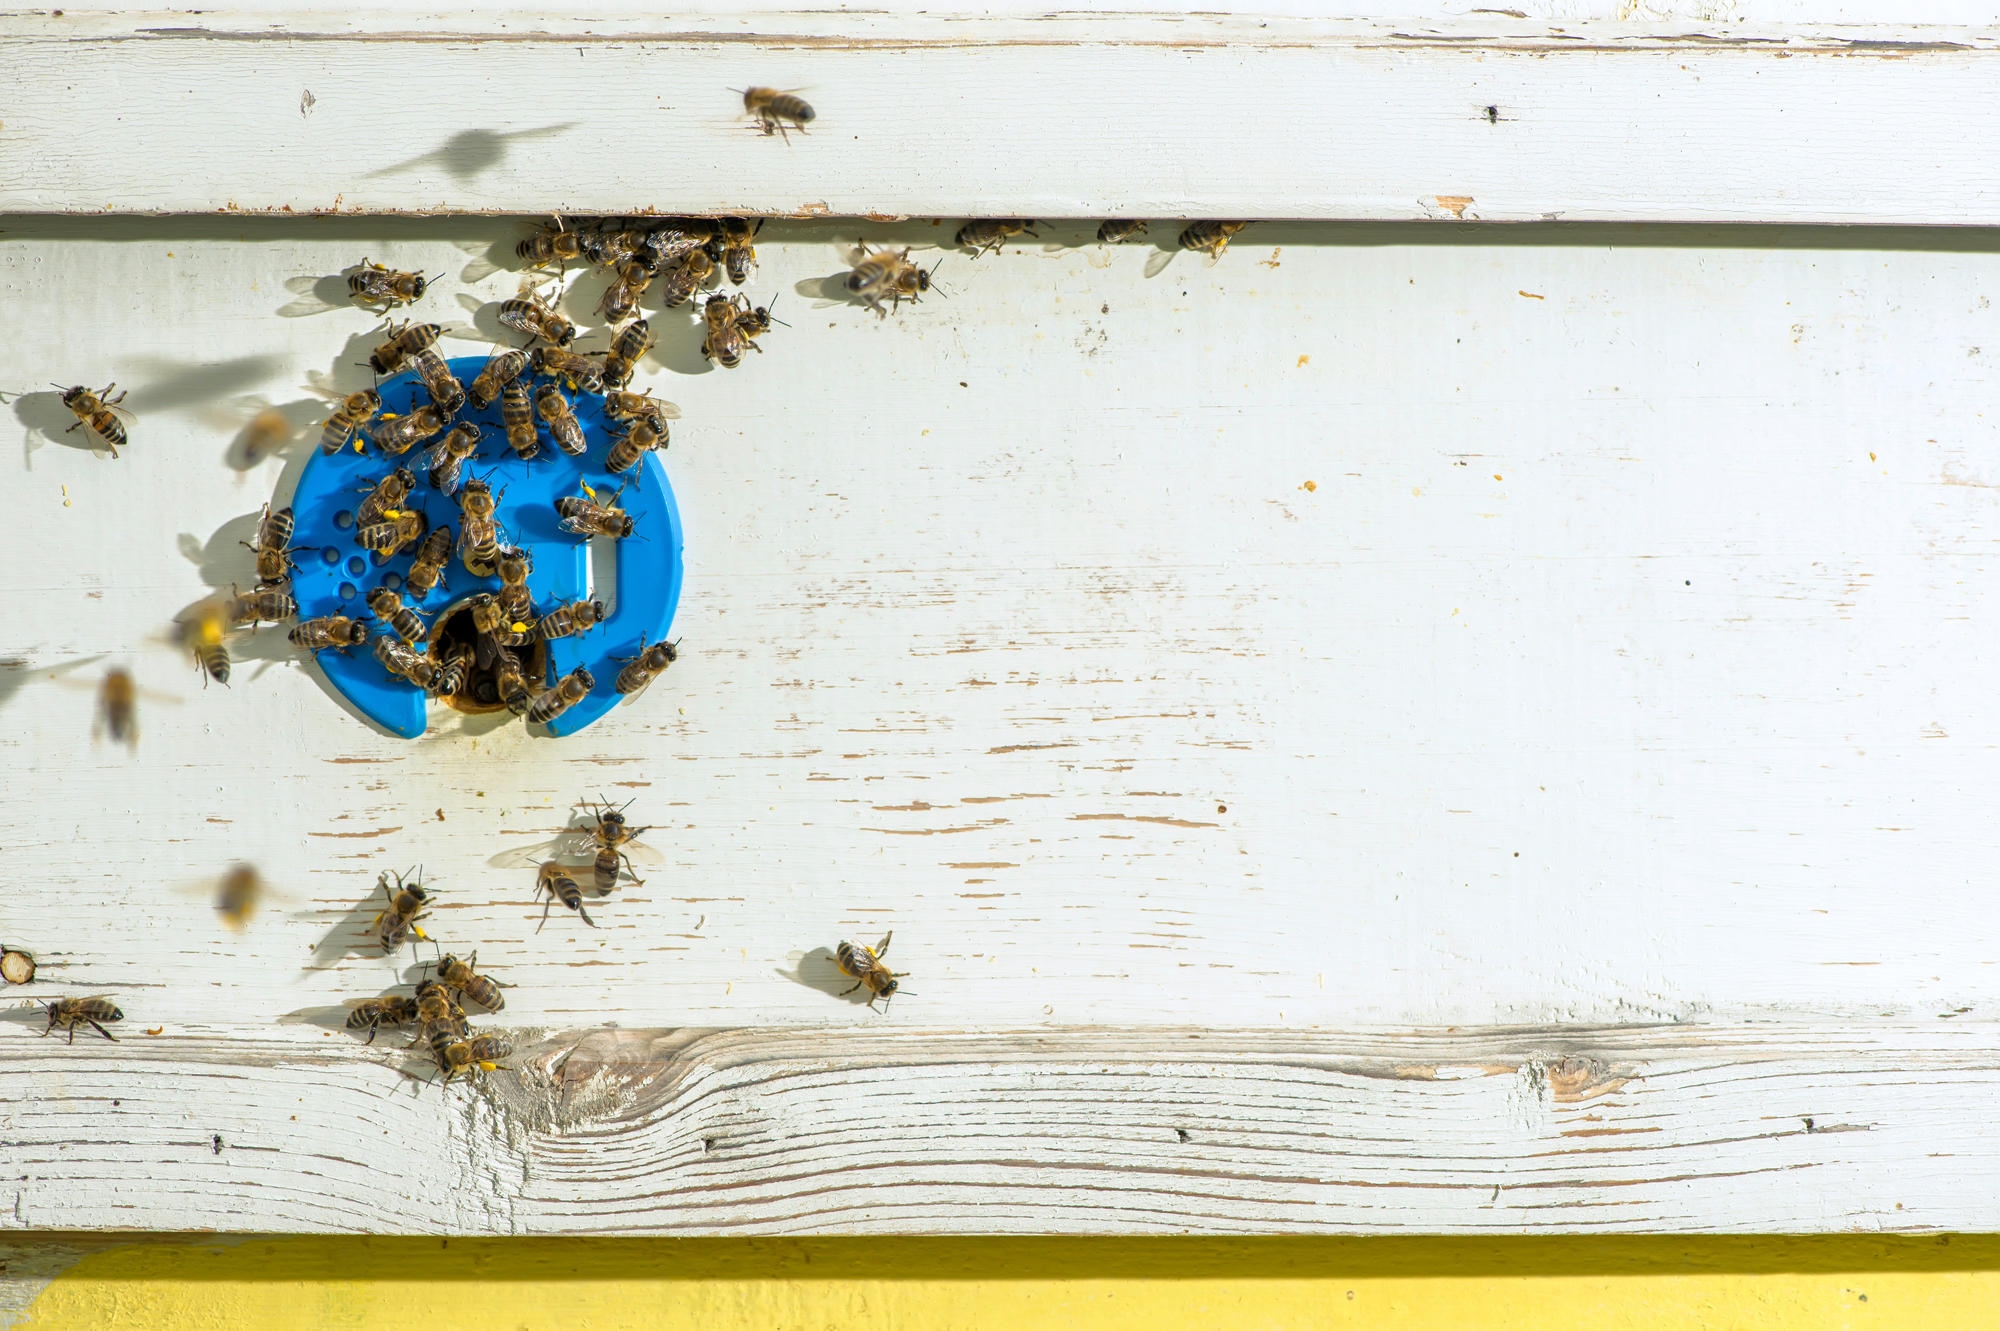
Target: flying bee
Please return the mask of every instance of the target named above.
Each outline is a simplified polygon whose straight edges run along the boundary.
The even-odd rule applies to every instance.
[[[482,409],[489,407],[505,386],[517,378],[528,369],[531,357],[527,351],[516,348],[509,348],[488,361],[473,381],[468,391],[468,396],[475,407]]]
[[[398,553],[405,547],[422,539],[428,531],[428,520],[422,511],[409,509],[393,509],[386,512],[383,521],[356,527],[356,538],[359,545],[379,556],[378,562],[385,561]]]
[[[1097,239],[1104,244],[1119,244],[1147,230],[1147,223],[1142,220],[1107,220],[1100,225],[1097,232]]]
[[[448,496],[456,495],[464,462],[473,456],[482,438],[480,427],[471,421],[460,421],[436,444],[432,446],[428,456],[428,478],[432,488]]]
[[[595,848],[593,864],[594,885],[600,894],[613,891],[622,873],[643,885],[643,881],[633,868],[626,848],[639,849],[636,839],[650,828],[644,827],[630,828],[623,812],[624,807],[595,804],[591,806],[593,822],[589,830]]]
[[[620,671],[615,680],[615,691],[622,695],[638,693],[678,659],[677,643],[663,641],[647,646],[642,638],[639,654],[631,658],[612,658],[629,662]]]
[[[539,454],[541,445],[528,388],[519,378],[506,384],[502,391],[502,419],[507,440],[517,457],[524,461],[530,460]]]
[[[497,571],[502,583],[501,590],[495,596],[500,615],[508,622],[533,622],[535,616],[531,597],[526,582],[530,569],[528,561],[517,552],[510,552],[502,555],[497,564]]]
[[[545,267],[552,263],[564,263],[583,256],[582,238],[578,233],[568,230],[558,215],[553,228],[543,226],[517,244],[516,255],[534,267]]]
[[[500,555],[497,523],[494,517],[496,502],[486,481],[474,479],[466,482],[459,494],[461,527],[458,549],[460,558],[468,572],[477,577],[491,576]]]
[[[388,340],[378,345],[370,356],[368,366],[378,376],[394,375],[408,359],[433,347],[442,332],[441,326],[434,323],[417,324],[406,320],[400,327],[392,324],[386,325]]]
[[[596,683],[587,667],[579,666],[536,697],[524,716],[528,723],[545,725],[559,717],[587,695]]]
[[[734,285],[741,286],[747,281],[756,264],[756,253],[753,240],[761,229],[765,219],[760,218],[753,226],[747,218],[725,217],[718,220],[718,233],[713,244],[717,252],[714,256],[721,261],[729,281]]]
[[[532,364],[536,373],[566,379],[575,388],[592,394],[604,391],[602,361],[592,356],[562,348],[545,345],[536,348]]]
[[[597,308],[607,321],[615,324],[631,316],[657,274],[645,257],[635,257],[619,265],[614,279],[601,296]]]
[[[136,686],[131,674],[123,668],[115,667],[107,671],[99,690],[97,721],[93,733],[108,733],[113,742],[126,744],[130,748],[136,748],[137,737],[136,720]]]
[[[857,245],[856,258],[845,280],[845,289],[858,297],[881,317],[886,317],[888,312],[881,303],[886,296],[895,307],[905,299],[915,301],[932,287],[931,273],[908,261],[908,249],[869,252],[864,245]]]
[[[418,1013],[418,1001],[413,997],[397,995],[387,995],[358,1003],[348,1015],[345,1022],[346,1029],[356,1031],[366,1029],[369,1033],[367,1043],[372,1045],[380,1027],[397,1027],[416,1021]]]
[[[601,377],[604,384],[615,390],[623,390],[630,382],[638,361],[651,345],[649,321],[641,317],[618,331],[605,355]]]
[[[419,274],[393,270],[364,258],[356,270],[349,274],[347,281],[350,298],[356,305],[393,307],[409,304],[422,297],[428,287],[428,280]]]
[[[349,395],[342,400],[323,427],[320,438],[321,453],[329,455],[338,452],[358,430],[364,427],[382,407],[381,395],[372,389],[365,389]]]
[[[378,885],[389,906],[376,916],[370,927],[370,933],[386,953],[395,951],[411,936],[421,939],[428,937],[417,922],[428,913],[429,892],[422,886],[420,873],[413,875],[416,881],[407,881],[401,872],[395,873],[396,887],[392,892],[389,885],[390,871],[385,871],[378,877]]]
[[[449,525],[441,524],[431,530],[420,547],[405,578],[406,586],[415,597],[427,596],[443,579],[444,571],[454,552],[453,532]]]
[[[579,456],[586,451],[587,446],[581,425],[568,400],[552,380],[543,384],[536,395],[534,404],[555,443],[566,455]]]
[[[605,459],[605,467],[613,474],[621,474],[634,468],[647,451],[667,448],[669,437],[665,422],[655,417],[643,416],[631,421],[624,432],[616,438]]]
[[[82,998],[63,998],[43,1001],[48,1017],[43,1037],[60,1027],[68,1031],[68,1042],[73,1045],[77,1026],[86,1024],[94,1028],[108,1040],[117,1041],[103,1023],[123,1020],[123,1013],[106,995]]]
[[[599,503],[585,496],[562,496],[555,500],[554,507],[561,520],[560,524],[565,531],[586,537],[599,536],[621,539],[631,537],[635,526],[634,519],[620,508]]]
[[[504,705],[516,715],[525,715],[535,701],[517,657],[504,649],[496,649],[497,658],[494,664],[494,689]]]
[[[461,1074],[469,1077],[477,1073],[504,1069],[506,1065],[502,1061],[513,1053],[508,1041],[496,1036],[480,1036],[469,1040],[458,1040],[437,1051],[440,1068],[445,1074],[446,1084]]]
[[[878,997],[886,1003],[898,991],[900,978],[907,973],[892,972],[882,961],[893,934],[893,930],[874,948],[853,941],[841,941],[836,950],[836,961],[841,972],[857,982],[842,993],[843,997],[865,987],[869,992],[868,1004],[872,1009]]]
[[[549,909],[557,901],[580,916],[588,926],[596,927],[584,906],[582,891],[576,881],[564,867],[553,861],[541,865],[538,874],[537,894],[547,893],[549,900],[545,904],[544,916],[537,932],[545,925]]]
[[[293,597],[279,587],[261,587],[248,593],[232,596],[225,614],[233,626],[251,626],[266,621],[275,623],[297,615],[297,604]]]
[[[814,108],[794,94],[767,87],[759,86],[741,90],[746,113],[756,118],[766,136],[776,132],[788,135],[789,128],[805,133],[805,126],[816,118]]]
[[[466,390],[441,356],[431,349],[427,348],[413,354],[410,359],[435,409],[448,417],[456,413],[466,402]]]
[[[381,520],[389,510],[400,508],[416,485],[416,476],[406,467],[399,466],[386,475],[371,488],[355,511],[356,526],[364,526]]]
[[[72,432],[87,425],[92,433],[109,447],[115,459],[118,447],[129,442],[127,430],[117,414],[123,410],[119,405],[127,395],[123,392],[111,397],[114,383],[94,393],[81,385],[65,389],[61,395],[62,403],[78,418],[64,433]]]
[[[373,653],[377,661],[392,678],[402,678],[428,692],[433,692],[442,672],[440,667],[426,656],[414,652],[393,634],[379,633],[374,637]]]
[[[428,630],[420,616],[404,603],[397,591],[383,584],[369,592],[366,601],[372,613],[413,648],[419,648],[427,640]]]
[[[704,286],[715,272],[715,265],[702,248],[688,250],[669,273],[662,294],[663,308],[676,308],[688,302],[698,290]]]
[[[600,623],[607,617],[606,604],[601,600],[580,600],[561,605],[541,617],[535,625],[536,636],[546,640],[565,637],[586,631]]]
[[[504,997],[500,991],[505,985],[475,971],[478,953],[474,952],[468,959],[462,961],[452,955],[446,955],[436,964],[439,981],[492,1013],[504,1009]]]
[[[399,455],[443,430],[448,421],[448,414],[436,404],[417,408],[404,416],[387,415],[369,429],[369,436],[385,454]]]
[[[254,550],[260,585],[275,585],[284,583],[296,562],[291,559],[289,542],[295,528],[293,511],[290,505],[273,511],[267,503],[255,535],[255,542],[241,542],[245,547]]]
[[[265,885],[261,875],[255,867],[247,864],[237,864],[222,878],[215,904],[216,912],[230,928],[239,930],[245,927],[256,911],[265,894]]]
[[[369,631],[363,624],[343,615],[327,615],[301,621],[290,630],[287,636],[296,647],[315,653],[329,649],[344,651],[368,641]]]
[[[1202,221],[1191,225],[1181,232],[1177,242],[1180,249],[1206,253],[1212,261],[1218,259],[1232,238],[1249,224],[1244,221]]]
[[[524,286],[519,295],[500,304],[497,317],[502,324],[514,330],[559,346],[567,346],[576,336],[576,326],[541,300],[530,286]]]
[[[954,244],[974,250],[975,258],[985,253],[998,250],[1009,238],[1024,234],[1035,237],[1034,221],[1023,219],[986,219],[967,222],[956,234]]]
[[[243,459],[246,466],[253,466],[280,449],[288,442],[292,434],[292,425],[283,412],[274,407],[267,407],[257,413],[246,426],[242,436]]]
[[[225,641],[230,623],[228,613],[230,599],[217,594],[206,598],[185,610],[176,619],[175,636],[180,643],[191,650],[199,669],[204,672],[204,687],[209,678],[227,686],[230,673],[230,658]]]
[[[647,395],[626,391],[606,393],[604,409],[610,419],[622,421],[650,420],[661,433],[665,433],[667,419],[679,419],[679,409],[675,404]]]
[[[434,696],[447,697],[463,693],[469,680],[473,664],[473,652],[469,646],[460,646],[445,659],[428,691]]]

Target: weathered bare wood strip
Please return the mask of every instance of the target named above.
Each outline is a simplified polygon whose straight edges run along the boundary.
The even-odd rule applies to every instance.
[[[39,1046],[11,1058],[0,1145],[15,1170],[0,1226],[443,1233],[788,1233],[1716,1231],[1991,1227],[2000,1131],[1963,1107],[2000,1093],[1994,1027],[1896,1024],[1846,1027],[1674,1027],[1416,1032],[1077,1030],[1023,1032],[691,1030],[523,1033],[516,1070],[446,1092],[419,1084],[399,1053],[312,1037],[222,1030],[111,1045]]]
[[[137,13],[0,18],[0,72],[14,89],[0,164],[0,211],[379,212],[750,212],[781,215],[1715,220],[1987,224],[2000,220],[1996,168],[1976,147],[2000,132],[1990,88],[2000,47],[1990,29],[1886,27],[1748,29],[1744,25],[1555,23],[1493,15],[1404,22],[1114,15],[975,19],[819,14],[579,20],[306,13],[284,16]],[[754,133],[729,89],[751,82],[810,87],[823,116],[808,139],[788,144]],[[959,136],[979,151],[939,150]]]

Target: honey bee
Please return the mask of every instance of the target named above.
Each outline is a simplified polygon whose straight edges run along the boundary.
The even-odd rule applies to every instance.
[[[597,308],[608,321],[615,324],[631,316],[657,274],[644,257],[634,257],[619,265],[615,270],[616,276],[600,298]]]
[[[481,593],[470,600],[469,607],[475,630],[484,639],[490,639],[495,646],[501,648],[527,645],[533,641],[534,622],[530,620],[514,620],[506,617],[500,597],[490,593]]]
[[[678,659],[677,643],[663,641],[647,646],[642,638],[639,654],[632,658],[612,658],[627,661],[615,679],[615,690],[620,694],[635,694],[642,690]]]
[[[544,725],[556,719],[585,697],[595,685],[594,677],[586,667],[579,666],[536,697],[525,714],[527,723]]]
[[[581,425],[568,400],[552,380],[543,384],[537,393],[534,404],[555,443],[566,455],[575,456],[583,454],[587,446]]]
[[[1204,221],[1193,224],[1182,231],[1178,239],[1178,248],[1206,253],[1213,260],[1219,258],[1233,236],[1249,225],[1244,221]]]
[[[753,241],[764,223],[764,219],[759,218],[754,227],[747,218],[725,217],[718,220],[718,232],[713,245],[716,251],[713,257],[720,259],[729,280],[733,285],[740,286],[746,282],[756,264],[756,253]]]
[[[788,136],[787,129],[795,129],[804,134],[806,125],[815,119],[816,113],[810,105],[792,93],[761,86],[741,90],[746,113],[756,118],[766,137],[775,131]]]
[[[427,348],[412,354],[410,359],[436,410],[449,417],[457,412],[466,402],[466,392],[445,361],[433,350]]]
[[[289,542],[295,528],[293,509],[288,506],[273,511],[267,503],[257,529],[255,543],[240,542],[255,553],[260,585],[278,585],[286,580],[295,563],[291,558]]]
[[[413,595],[420,598],[427,595],[442,582],[445,569],[454,551],[454,536],[449,525],[441,524],[431,530],[420,547],[405,578],[406,585]]]
[[[906,298],[914,302],[931,289],[931,273],[908,261],[908,249],[869,252],[863,244],[856,249],[857,259],[845,280],[846,290],[860,298],[881,317],[886,317],[888,312],[881,303],[885,297],[896,307]]]
[[[233,626],[248,626],[267,621],[275,623],[294,616],[297,612],[296,600],[290,595],[278,587],[261,587],[248,593],[232,596],[225,613]]]
[[[507,440],[517,457],[524,461],[530,460],[539,454],[541,446],[528,387],[517,378],[505,385],[502,391],[502,420]]]
[[[426,656],[414,652],[393,634],[384,633],[374,636],[373,655],[392,678],[405,679],[427,692],[434,692],[443,670]]]
[[[535,634],[546,641],[569,636],[586,631],[603,621],[607,616],[606,604],[601,600],[581,600],[561,605],[541,617],[535,626]]]
[[[959,229],[955,237],[955,245],[972,249],[976,258],[985,253],[998,250],[1008,239],[1018,235],[1036,236],[1033,221],[1024,219],[986,219],[969,222]]]
[[[228,599],[218,595],[205,598],[177,616],[175,633],[179,642],[190,649],[200,670],[204,671],[204,687],[209,678],[227,686],[230,673],[230,659],[225,640],[229,626]]]
[[[423,538],[428,530],[428,520],[421,511],[408,509],[392,509],[385,513],[384,520],[356,528],[356,538],[359,545],[379,556],[378,562],[385,561],[398,553],[405,547]]]
[[[594,885],[601,895],[614,889],[622,872],[643,885],[623,847],[636,845],[638,837],[650,828],[646,827],[630,828],[623,813],[624,805],[613,807],[602,804],[590,805],[594,821],[590,831],[595,847],[593,866]]]
[[[532,337],[560,346],[567,346],[576,336],[576,326],[548,305],[529,286],[525,286],[517,297],[501,303],[497,317],[503,325]]]
[[[433,323],[418,324],[406,320],[399,328],[392,324],[385,326],[390,338],[375,348],[368,362],[369,368],[378,376],[394,375],[409,358],[432,348],[442,333],[441,325]]]
[[[421,882],[420,871],[412,876],[417,880],[408,882],[400,872],[395,873],[396,887],[392,892],[389,885],[390,871],[385,871],[378,877],[378,886],[389,903],[388,907],[376,916],[370,927],[370,933],[386,953],[395,951],[412,935],[419,939],[428,937],[417,922],[427,914],[430,895]]]
[[[536,349],[532,365],[536,373],[567,379],[572,387],[590,393],[603,392],[602,365],[600,361],[588,355],[561,348],[544,345]]]
[[[632,536],[635,526],[634,519],[620,508],[599,504],[594,499],[581,496],[563,496],[556,499],[554,506],[565,531],[586,537],[599,536],[622,539]]]
[[[642,318],[633,321],[617,332],[605,356],[601,377],[604,384],[613,389],[622,390],[629,384],[638,361],[651,345],[649,322]]]
[[[463,1037],[466,1031],[465,1014],[449,988],[433,980],[426,980],[415,986],[418,1030],[410,1044],[428,1040],[436,1047]]]
[[[407,467],[399,466],[386,475],[369,490],[361,504],[355,510],[356,526],[364,526],[381,520],[389,510],[399,508],[415,487],[416,477]]]
[[[475,971],[477,956],[476,950],[467,960],[461,961],[452,955],[446,955],[436,964],[440,982],[493,1013],[504,1009],[504,997],[500,991],[505,985]]]
[[[584,906],[582,891],[575,880],[565,868],[553,861],[542,864],[538,873],[537,894],[547,893],[549,900],[545,904],[544,916],[537,932],[545,925],[549,910],[558,900],[567,908],[578,914],[588,926],[596,927]]]
[[[290,630],[287,636],[294,645],[315,654],[328,649],[345,650],[369,641],[369,630],[363,624],[343,615],[327,615],[301,621]]]
[[[428,280],[419,274],[393,270],[364,258],[359,268],[348,276],[347,282],[351,300],[358,305],[393,307],[409,304],[422,297],[428,287]]]
[[[449,497],[457,493],[464,462],[473,456],[483,436],[479,426],[469,421],[460,421],[436,444],[432,446],[428,456],[428,478],[432,488]]]
[[[282,411],[273,407],[260,410],[246,426],[243,436],[243,457],[246,466],[253,466],[283,447],[291,437],[292,427]]]
[[[841,941],[836,950],[836,962],[842,973],[857,982],[839,996],[844,997],[864,987],[869,991],[868,1005],[873,1008],[878,997],[885,1003],[898,991],[900,978],[907,973],[890,971],[882,961],[893,934],[891,930],[874,949],[853,941]]]
[[[646,247],[646,234],[638,229],[617,227],[601,227],[582,236],[579,243],[585,258],[597,266],[615,268],[644,251]]]
[[[504,705],[515,715],[525,715],[533,705],[534,698],[518,659],[513,653],[501,648],[496,650],[494,673],[495,690]]]
[[[338,452],[358,430],[364,427],[381,408],[382,402],[379,393],[372,389],[366,389],[349,395],[341,402],[323,427],[320,438],[321,453],[329,455]]]
[[[473,1039],[456,1041],[437,1051],[440,1068],[444,1071],[446,1084],[460,1074],[471,1076],[476,1072],[489,1072],[506,1068],[501,1061],[512,1054],[511,1046],[502,1038],[495,1036],[481,1036]]]
[[[404,603],[396,590],[384,585],[369,591],[366,601],[372,613],[413,648],[421,648],[428,636],[428,629],[419,615]]]
[[[356,1031],[366,1029],[369,1033],[367,1043],[372,1045],[380,1027],[397,1027],[416,1021],[418,1014],[418,1001],[413,997],[397,995],[387,995],[358,1003],[346,1018],[345,1029]]]
[[[704,357],[726,368],[736,368],[742,361],[746,350],[762,350],[741,327],[732,322],[721,328],[709,330],[702,343],[701,352]]]
[[[222,880],[215,903],[215,909],[227,925],[234,929],[243,929],[255,912],[264,894],[264,882],[259,872],[251,865],[239,864],[232,867]]]
[[[578,233],[568,230],[558,215],[554,227],[538,227],[534,233],[517,244],[516,255],[534,267],[545,267],[552,263],[564,263],[583,256],[582,239]]]
[[[676,405],[654,397],[627,391],[607,393],[604,405],[605,413],[612,419],[622,421],[650,420],[663,435],[666,430],[666,420],[679,418],[679,410]]]
[[[647,227],[642,234],[640,249],[655,272],[664,271],[674,261],[691,249],[703,246],[718,232],[717,224],[707,219],[679,218],[655,223]]]
[[[715,265],[702,248],[688,250],[669,273],[662,295],[663,308],[676,308],[686,303],[700,288],[704,286],[715,272]]]
[[[505,386],[516,379],[529,368],[531,357],[527,351],[516,348],[509,348],[490,359],[474,379],[468,391],[469,398],[475,407],[482,409],[489,407]]]
[[[92,433],[107,445],[116,459],[118,447],[129,442],[127,430],[117,414],[123,410],[118,405],[127,395],[123,392],[111,397],[115,382],[94,393],[81,385],[65,389],[60,397],[64,405],[78,418],[64,433],[72,432],[87,425]]]
[[[487,482],[475,479],[466,482],[459,494],[461,529],[458,549],[460,558],[468,572],[477,577],[491,576],[500,555],[497,524],[494,517],[496,503]]]
[[[387,415],[369,429],[369,436],[386,455],[399,455],[443,430],[448,421],[448,414],[435,405],[417,408],[404,416]]]
[[[434,696],[447,697],[463,693],[470,677],[473,661],[473,653],[470,647],[460,646],[446,658],[429,690]]]
[[[737,325],[745,334],[754,339],[763,335],[775,324],[782,324],[771,316],[771,306],[759,306],[741,309],[737,317]]]
[[[93,733],[108,733],[113,742],[126,744],[130,748],[136,748],[137,737],[136,720],[136,686],[132,675],[126,669],[115,667],[106,672],[98,694],[98,719]]]
[[[525,581],[530,570],[528,562],[518,552],[508,552],[498,560],[497,570],[503,586],[496,595],[496,603],[499,614],[508,622],[533,622],[535,616],[531,597]]]
[[[669,437],[664,421],[652,416],[643,416],[631,421],[624,432],[616,438],[605,459],[605,467],[613,474],[621,474],[634,468],[647,451],[667,448]]]
[[[108,1040],[117,1041],[103,1023],[123,1020],[123,1013],[106,995],[82,998],[63,998],[43,1001],[48,1017],[48,1023],[43,1033],[44,1037],[60,1026],[68,1031],[68,1042],[73,1045],[77,1026],[87,1024],[94,1028]]]
[[[1119,244],[1147,230],[1147,223],[1142,220],[1107,220],[1101,224],[1097,232],[1097,237],[1100,242],[1108,244]]]

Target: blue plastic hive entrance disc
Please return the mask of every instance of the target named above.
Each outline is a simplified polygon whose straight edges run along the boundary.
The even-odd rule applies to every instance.
[[[603,464],[614,433],[600,396],[574,390],[568,394],[588,442],[583,455],[562,454],[538,419],[542,447],[536,458],[523,462],[507,444],[498,400],[483,411],[466,402],[454,420],[475,422],[483,432],[476,454],[464,464],[462,477],[487,479],[495,495],[503,543],[526,548],[533,560],[528,585],[538,613],[577,599],[603,599],[612,606],[607,620],[588,631],[546,643],[547,672],[530,686],[538,691],[581,664],[596,680],[591,693],[545,727],[550,736],[571,735],[602,716],[620,699],[613,686],[622,661],[668,636],[683,579],[682,526],[660,459],[649,452],[633,472],[613,477]],[[370,443],[308,458],[291,500],[295,522],[292,586],[300,620],[338,613],[361,619],[368,614],[365,597],[387,578],[430,625],[475,592],[499,590],[497,577],[474,578],[454,555],[439,586],[423,597],[414,597],[404,585],[417,545],[379,564],[356,540],[354,511],[375,483],[402,464],[418,482],[404,507],[423,511],[430,525],[460,526],[456,501],[430,487],[427,454],[444,432],[396,457],[386,457]],[[425,732],[427,697],[417,686],[388,674],[367,645],[319,653],[318,662],[330,687],[360,713],[395,734],[414,739]],[[634,518],[633,536],[614,542],[616,572],[612,587],[591,586],[590,542],[562,530],[554,501],[592,487],[604,502],[627,481],[619,506]],[[404,373],[379,385],[384,412],[404,415],[430,401],[413,373]],[[482,356],[448,361],[459,381],[469,385],[487,363]]]

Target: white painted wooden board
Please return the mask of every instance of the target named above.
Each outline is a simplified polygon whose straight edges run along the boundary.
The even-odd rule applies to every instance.
[[[0,1143],[30,1162],[0,1225],[527,1232],[971,1230],[1216,1229],[1991,1227],[1994,1170],[1982,1122],[1997,1001],[1986,789],[1997,732],[1986,613],[1995,571],[1990,300],[2000,254],[1978,233],[1571,227],[1506,230],[1266,224],[1216,264],[1084,244],[1084,231],[937,271],[949,293],[886,322],[797,293],[833,272],[855,224],[773,225],[754,292],[783,294],[767,354],[737,372],[696,373],[693,331],[672,332],[649,385],[684,408],[667,461],[689,531],[684,660],[646,697],[567,742],[445,721],[412,745],[349,720],[268,632],[225,692],[159,639],[176,608],[251,571],[235,542],[299,460],[234,471],[230,439],[261,403],[313,419],[312,374],[356,385],[370,320],[309,290],[364,254],[447,276],[415,312],[450,321],[514,286],[489,265],[522,231],[502,219],[10,219],[0,240],[0,298],[16,314],[8,390],[114,378],[131,389],[134,444],[117,463],[77,448],[48,389],[11,404],[8,666],[0,669],[0,823],[13,876],[0,934],[41,954],[44,982],[6,997],[113,992],[128,1013],[120,1046],[37,1042],[27,1013],[0,1025]],[[522,1129],[537,1099],[419,1089],[320,1025],[410,969],[347,946],[378,870],[422,862],[440,893],[435,932],[512,982],[505,1024],[534,1030],[745,1028],[669,1058],[612,1137]],[[1196,1108],[1259,1132],[1293,1073],[1176,1073],[1170,1028],[1194,1025],[1236,1057],[1500,1064],[1443,1120],[1316,1079],[1299,1112],[1387,1141],[1375,1183],[1417,1183],[1449,1159],[1451,1192],[1384,1186],[1323,1202],[1356,1146],[1294,1142],[1270,1184],[1238,1157],[1190,1203],[1148,1134]],[[1553,1120],[1496,1143],[1471,1129],[1529,1085],[1513,1069],[1534,1051],[1599,1057],[1622,1040],[1644,1045],[1646,1108],[1673,1129],[1606,1208],[1529,1163]],[[667,861],[600,908],[595,934],[559,915],[539,935],[530,874],[488,861],[550,835],[576,797],[631,796]],[[593,1190],[579,1170],[672,1178],[692,1124],[755,1128],[708,1202]],[[892,928],[911,991],[880,1019],[838,1001],[822,948]],[[109,662],[134,665],[146,690],[137,756],[90,744],[91,683]],[[216,923],[199,890],[235,858],[255,860],[290,894],[239,938]],[[1131,1203],[1015,1192],[1006,1161],[1050,1154],[1086,1120],[1089,1182]],[[1824,1167],[1769,1144],[1804,1117],[1885,1127],[1838,1137]],[[1520,1038],[1481,1028],[1435,1059],[1391,1028],[1553,1026]],[[1723,1023],[1728,1031],[1576,1035],[1570,1024]],[[1579,1209],[1489,1206],[1514,1176]],[[933,241],[944,228],[865,225],[871,241]],[[649,1098],[712,1084],[713,1102]],[[960,1071],[909,1070],[912,1048]],[[863,1090],[891,1096],[871,1130]]]
[[[0,211],[101,212],[744,212],[779,215],[1553,219],[1993,224],[2000,221],[2000,168],[1982,146],[2000,137],[2000,110],[1991,94],[2000,58],[1994,27],[1776,24],[1656,18],[1644,23],[1509,17],[1504,8],[1447,19],[1382,20],[1133,15],[955,18],[902,14],[530,15],[47,13],[0,16],[0,77],[13,92],[0,126]],[[821,113],[813,133],[788,144],[755,133],[729,89],[754,83],[805,88]]]

